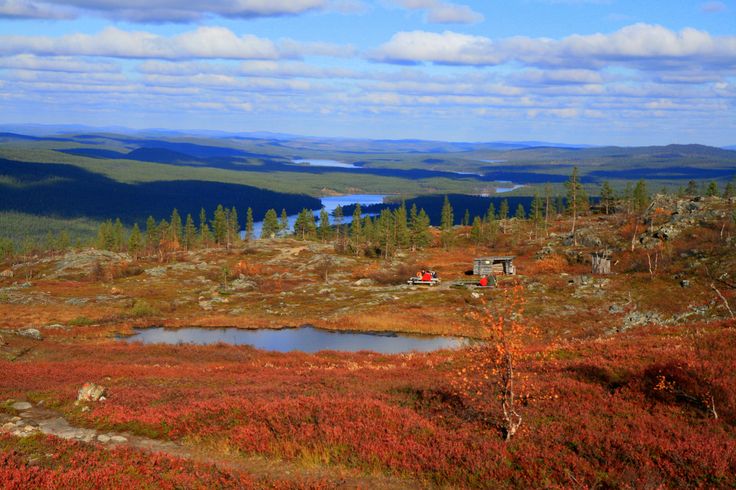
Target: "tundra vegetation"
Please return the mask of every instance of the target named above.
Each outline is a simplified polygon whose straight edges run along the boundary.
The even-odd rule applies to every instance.
[[[152,219],[129,230],[115,219],[101,223],[96,246],[33,250],[6,248],[0,267],[0,480],[8,487],[219,487],[223,488],[448,487],[714,488],[736,486],[736,325],[732,309],[736,290],[736,205],[726,189],[694,186],[676,194],[652,194],[644,181],[621,192],[601,186],[601,202],[591,204],[571,183],[574,199],[557,199],[552,192],[539,192],[528,209],[511,214],[508,203],[481,215],[454,211],[448,197],[440,227],[432,227],[422,209],[400,205],[365,218],[356,206],[354,222],[327,227],[309,211],[300,213],[297,229],[287,229],[274,208],[263,238],[247,233],[254,213],[222,206],[195,216],[173,213],[163,222]],[[334,330],[388,331],[463,336],[485,341],[466,349],[389,355],[367,352],[275,353],[243,346],[145,345],[116,341],[137,326],[193,326],[284,327],[306,324]],[[500,278],[497,289],[465,287],[474,256],[516,254],[517,277]],[[63,418],[71,426],[105,436],[85,442],[44,433],[45,417]],[[425,289],[404,284],[418,269],[438,270],[443,286]],[[604,251],[612,257],[612,275],[591,275],[590,253]],[[77,403],[77,391],[88,381],[106,387],[105,400]],[[121,435],[128,442],[106,443],[106,434]]]

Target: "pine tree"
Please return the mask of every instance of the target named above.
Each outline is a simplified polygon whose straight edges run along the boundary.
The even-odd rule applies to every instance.
[[[265,214],[262,226],[261,238],[272,238],[276,237],[280,230],[280,226],[278,221],[278,217],[274,209],[269,209]]]
[[[113,226],[113,250],[118,251],[122,251],[125,246],[125,230],[123,225],[120,219],[117,217]]]
[[[637,183],[633,191],[633,205],[635,212],[640,214],[643,213],[649,204],[649,197],[645,181],[640,179]]]
[[[344,225],[343,227],[344,216],[342,206],[338,205],[333,212],[336,239],[335,242],[338,247],[341,252],[344,246],[345,234]]]
[[[735,193],[734,192],[734,186],[733,182],[728,182],[725,187],[724,189],[723,196],[724,199],[729,199],[733,197],[734,197]]]
[[[209,227],[208,221],[207,214],[204,208],[201,208],[199,217],[200,223],[200,229],[199,227],[201,245],[204,247],[208,246],[212,240],[212,234]]]
[[[191,214],[187,214],[183,234],[183,244],[186,251],[191,250],[194,246],[197,234],[197,230],[192,216]]]
[[[239,218],[236,207],[234,205],[230,211],[228,217],[229,245],[233,245],[238,243],[241,241],[240,234],[241,229],[240,228]]]
[[[472,241],[476,246],[480,245],[483,241],[484,236],[483,229],[483,223],[480,217],[476,216],[473,220],[472,225],[470,232],[470,237]]]
[[[452,241],[452,229],[454,225],[454,215],[452,206],[447,195],[445,195],[441,215],[440,229],[441,231],[441,241],[444,249],[450,248]]]
[[[530,213],[529,217],[537,228],[541,224],[544,218],[544,206],[542,200],[537,192],[535,191],[530,207]]]
[[[491,201],[489,205],[485,218],[484,216],[484,221],[487,222],[495,221],[496,219],[496,212],[495,207],[493,202]]]
[[[715,181],[711,181],[709,184],[705,194],[709,197],[714,197],[719,195],[719,191],[717,183]]]
[[[417,220],[416,241],[418,248],[423,248],[427,247],[431,244],[432,238],[430,231],[430,219],[428,215],[423,208],[418,212]]]
[[[135,222],[128,240],[128,251],[133,257],[137,258],[141,251],[143,244],[143,239],[139,228],[138,223]]]
[[[177,209],[175,207],[172,212],[169,230],[169,235],[168,239],[173,243],[178,245],[182,242],[183,234],[183,230],[182,221]]]
[[[363,242],[364,237],[363,232],[363,225],[361,217],[361,207],[359,203],[357,203],[353,212],[351,225],[350,230],[350,238],[351,244],[356,255],[358,255],[361,246]]]
[[[111,220],[106,220],[105,222],[101,223],[98,229],[97,240],[97,248],[101,250],[108,250],[112,251],[115,247],[115,237],[114,226]]]
[[[318,234],[319,239],[323,242],[327,241],[331,238],[332,230],[330,226],[329,215],[323,206],[320,211]]]
[[[587,210],[588,204],[588,200],[579,178],[577,167],[573,167],[571,175],[569,179],[565,184],[567,191],[567,199],[568,211],[572,216],[572,226],[571,235],[575,236],[576,225],[578,215]]]
[[[394,227],[394,237],[395,247],[403,249],[409,247],[409,231],[407,217],[407,211],[405,203],[403,200],[401,206],[394,211],[393,219]]]
[[[514,218],[518,220],[525,220],[526,218],[526,212],[524,207],[523,204],[519,203],[516,210]]]
[[[466,208],[463,219],[462,224],[464,226],[469,226],[470,224],[470,213],[468,209]]]
[[[686,189],[685,190],[685,194],[689,196],[697,196],[699,193],[697,184],[694,180],[690,180],[687,185]]]
[[[395,248],[394,231],[394,214],[388,209],[384,208],[381,212],[375,223],[375,231],[376,241],[382,252],[383,258],[389,258],[392,254]]]
[[[287,235],[289,232],[289,224],[287,212],[285,208],[282,208],[279,225],[279,234],[282,235]]]
[[[246,218],[245,239],[249,241],[254,240],[254,224],[253,211],[251,207],[247,208]]]
[[[294,227],[294,234],[302,240],[315,238],[317,230],[314,213],[309,209],[304,208],[298,215]]]
[[[215,243],[219,245],[223,245],[226,244],[227,232],[227,216],[224,208],[220,203],[216,209],[214,213],[214,217],[212,221],[212,227]]]
[[[409,246],[411,251],[415,251],[418,247],[418,221],[419,219],[416,204],[412,204],[409,214],[408,222],[409,232]]]
[[[508,219],[509,215],[509,204],[507,199],[503,199],[500,204],[500,206],[498,215],[498,219],[500,220],[504,220]]]
[[[606,215],[610,214],[610,210],[613,205],[614,201],[614,194],[613,190],[608,182],[604,181],[601,185],[600,194],[600,200],[605,210]]]
[[[157,234],[157,228],[155,220],[152,216],[148,216],[146,223],[146,229],[145,244],[147,253],[150,254],[156,253],[158,250],[159,242]]]
[[[57,250],[63,251],[69,248],[70,244],[70,238],[68,233],[66,230],[62,230],[59,234],[56,242]]]

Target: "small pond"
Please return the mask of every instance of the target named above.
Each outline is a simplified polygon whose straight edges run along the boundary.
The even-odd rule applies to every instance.
[[[424,336],[390,333],[340,332],[306,326],[298,328],[268,329],[258,329],[252,330],[233,328],[195,328],[167,329],[163,327],[136,329],[134,335],[119,339],[128,342],[141,342],[145,344],[161,343],[166,344],[187,344],[206,345],[220,343],[239,345],[249,345],[258,349],[282,352],[300,351],[310,353],[326,350],[353,352],[366,350],[386,354],[392,354],[410,352],[428,352],[444,349],[458,348],[468,345],[472,341],[458,337]]]
[[[299,164],[318,167],[348,168],[356,169],[361,168],[357,166],[350,163],[347,163],[334,160],[322,159],[294,159],[292,162],[295,164]]]

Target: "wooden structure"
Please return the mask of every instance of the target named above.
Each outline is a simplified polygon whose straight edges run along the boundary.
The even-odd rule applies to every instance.
[[[435,277],[428,281],[423,280],[419,277],[415,276],[407,279],[407,284],[412,285],[420,285],[435,286],[440,284],[441,280]]]
[[[512,260],[516,257],[514,256],[490,256],[486,257],[475,258],[474,261],[473,271],[474,275],[486,276],[501,275],[516,275],[516,270]]]
[[[604,252],[599,252],[595,253],[592,253],[592,274],[611,274],[611,259],[610,255]]]

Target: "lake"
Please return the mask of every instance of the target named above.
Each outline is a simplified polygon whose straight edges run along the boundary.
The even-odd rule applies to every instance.
[[[295,159],[291,161],[295,164],[305,164],[309,166],[320,167],[345,168],[351,168],[356,169],[361,168],[352,164],[333,160],[321,159]]]
[[[236,345],[249,345],[255,348],[269,351],[286,352],[298,351],[310,353],[326,350],[347,352],[372,351],[384,354],[392,354],[412,352],[430,352],[443,349],[454,349],[470,345],[470,340],[459,337],[426,336],[391,333],[339,332],[307,326],[297,328],[271,329],[202,328],[194,327],[174,329],[167,329],[162,327],[135,329],[135,335],[119,339],[128,343],[139,342],[146,344],[184,344],[207,345],[221,343]]]
[[[384,199],[387,195],[361,194],[353,194],[349,195],[321,197],[321,203],[322,205],[330,215],[331,224],[333,222],[332,213],[338,206],[346,206],[352,204],[360,204],[364,206],[383,203]],[[262,221],[258,221],[254,223],[254,236],[260,239],[262,227]],[[292,230],[298,215],[289,215],[288,220],[289,226]],[[343,224],[349,224],[352,220],[352,216],[346,216],[343,220]],[[321,210],[315,210],[314,215],[318,217]],[[245,237],[245,232],[241,230],[241,237]]]

